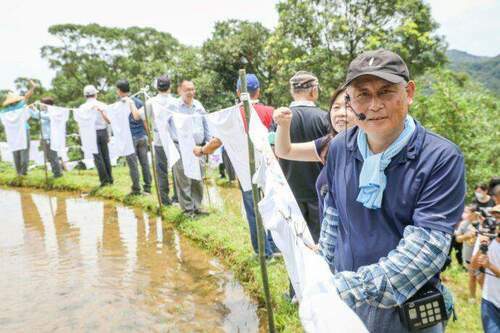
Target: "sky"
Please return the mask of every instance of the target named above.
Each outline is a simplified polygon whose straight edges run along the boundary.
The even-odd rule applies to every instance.
[[[80,24],[97,23],[101,25],[118,27],[141,26],[149,26],[161,31],[169,32],[182,43],[189,45],[200,45],[211,35],[215,22],[228,19],[241,19],[260,22],[271,30],[277,24],[278,16],[275,7],[278,0],[165,0],[161,1],[145,0],[136,1],[126,0],[87,0],[83,1],[51,0],[38,1],[34,0],[7,0],[2,6],[2,18],[0,22],[0,40],[3,46],[0,55],[0,89],[14,89],[14,79],[21,76],[39,78],[44,86],[48,86],[55,73],[49,67],[47,61],[41,58],[40,49],[43,45],[58,43],[48,32],[49,25],[71,23]],[[445,36],[450,49],[459,49],[476,55],[493,56],[500,54],[500,0],[423,0],[431,5],[433,17],[441,25],[437,33]]]

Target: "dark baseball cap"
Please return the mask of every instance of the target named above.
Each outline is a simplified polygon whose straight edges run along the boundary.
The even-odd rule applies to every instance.
[[[171,81],[168,75],[163,75],[159,77],[158,77],[156,81],[156,85],[157,89],[162,90],[167,90],[170,88],[171,82]]]
[[[408,82],[410,79],[409,69],[403,59],[397,54],[388,50],[380,49],[379,50],[363,52],[352,61],[349,66],[344,87],[348,86],[352,81],[361,76],[365,75],[369,75],[378,77],[392,83],[397,83]]]

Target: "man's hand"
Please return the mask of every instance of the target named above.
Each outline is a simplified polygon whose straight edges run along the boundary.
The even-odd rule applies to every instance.
[[[202,147],[200,146],[195,146],[193,149],[193,154],[198,157],[202,157],[203,156]]]
[[[319,253],[320,247],[319,249],[319,244],[309,245],[306,244],[306,246],[316,253]]]
[[[476,231],[474,230],[470,230],[466,232],[464,236],[468,240],[472,239],[476,237]]]
[[[273,120],[280,126],[290,126],[290,125],[292,118],[292,112],[289,108],[285,107],[281,107],[276,109],[275,109],[273,113]]]
[[[100,114],[102,119],[108,124],[110,124],[110,120],[109,119],[105,113],[105,110],[97,106],[93,106],[92,109],[97,110]]]
[[[477,262],[480,267],[488,268],[488,269],[490,268],[490,264],[489,259],[487,254],[480,254],[478,257]]]

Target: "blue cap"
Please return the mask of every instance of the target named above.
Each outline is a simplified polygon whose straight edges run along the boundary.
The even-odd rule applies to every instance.
[[[246,74],[247,85],[247,89],[249,92],[253,92],[260,88],[260,84],[258,79],[256,75],[254,74]],[[237,84],[237,89],[239,92],[241,84],[240,79],[238,79]]]

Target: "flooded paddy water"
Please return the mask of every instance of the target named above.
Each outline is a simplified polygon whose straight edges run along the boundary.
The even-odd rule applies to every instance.
[[[112,202],[83,198],[73,195],[39,192],[29,190],[0,188],[0,332],[120,332],[124,331],[143,332],[258,332],[260,327],[256,303],[249,298],[234,277],[215,259],[178,234],[173,228],[165,227],[159,218],[150,216],[139,209],[131,209]]]

